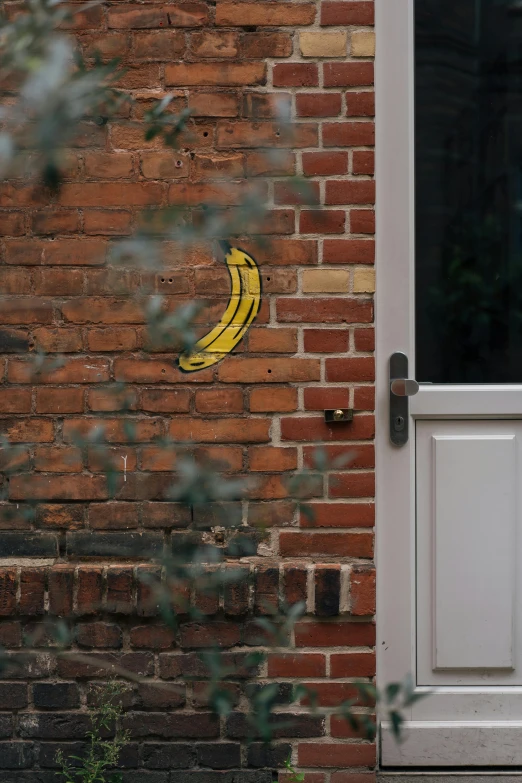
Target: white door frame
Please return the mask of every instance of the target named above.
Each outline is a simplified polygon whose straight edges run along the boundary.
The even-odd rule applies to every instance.
[[[378,685],[400,680],[409,672],[416,676],[415,535],[415,444],[413,420],[408,445],[397,448],[389,442],[389,356],[396,351],[403,351],[409,357],[409,376],[415,379],[414,328],[414,37],[413,0],[376,0],[376,31],[377,35],[376,82],[377,290],[376,301],[376,461],[377,677]],[[473,686],[456,688],[449,686],[411,708],[406,716],[411,723],[406,742],[397,748],[384,723],[381,732],[381,764],[402,766],[522,765],[522,686],[491,686],[487,689]],[[485,386],[454,386],[424,388],[410,403],[411,416],[421,418],[522,418],[522,386]]]
[[[415,671],[415,575],[413,570],[415,517],[410,476],[413,469],[414,451],[409,444],[398,449],[389,442],[389,356],[396,351],[403,351],[409,357],[410,377],[415,377],[413,312],[414,308],[414,175],[413,0],[376,0],[376,186],[377,190],[376,261],[377,272],[376,304],[376,543],[377,591],[377,684],[402,680],[407,673]],[[390,514],[389,497],[396,498]]]

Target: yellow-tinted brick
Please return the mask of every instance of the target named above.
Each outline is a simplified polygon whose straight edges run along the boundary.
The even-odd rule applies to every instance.
[[[347,48],[347,32],[300,32],[300,47],[302,56],[307,57],[314,57],[318,58],[325,57],[331,58],[336,57],[345,57]]]
[[[373,293],[375,290],[375,271],[372,269],[355,269],[354,274],[354,280],[353,291],[356,293]]]
[[[353,31],[351,38],[351,55],[354,57],[371,57],[375,56],[375,33],[367,31]]]
[[[302,289],[304,293],[341,293],[348,292],[349,288],[349,275],[348,271],[342,270],[305,270],[303,274]]]

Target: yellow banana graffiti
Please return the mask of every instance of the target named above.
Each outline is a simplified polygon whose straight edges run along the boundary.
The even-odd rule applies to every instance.
[[[231,280],[231,295],[227,308],[218,325],[197,341],[192,351],[181,354],[178,360],[178,365],[181,370],[188,373],[203,370],[219,362],[234,349],[245,335],[256,316],[259,310],[261,299],[261,279],[258,267],[254,259],[246,252],[227,244],[225,261]]]

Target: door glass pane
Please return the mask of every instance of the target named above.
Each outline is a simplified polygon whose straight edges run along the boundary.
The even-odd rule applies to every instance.
[[[416,379],[438,383],[522,383],[522,0],[415,0],[416,252]]]

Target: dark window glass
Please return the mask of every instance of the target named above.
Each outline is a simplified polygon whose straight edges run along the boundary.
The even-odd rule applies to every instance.
[[[438,383],[522,383],[522,0],[415,0],[416,185],[416,379]]]

